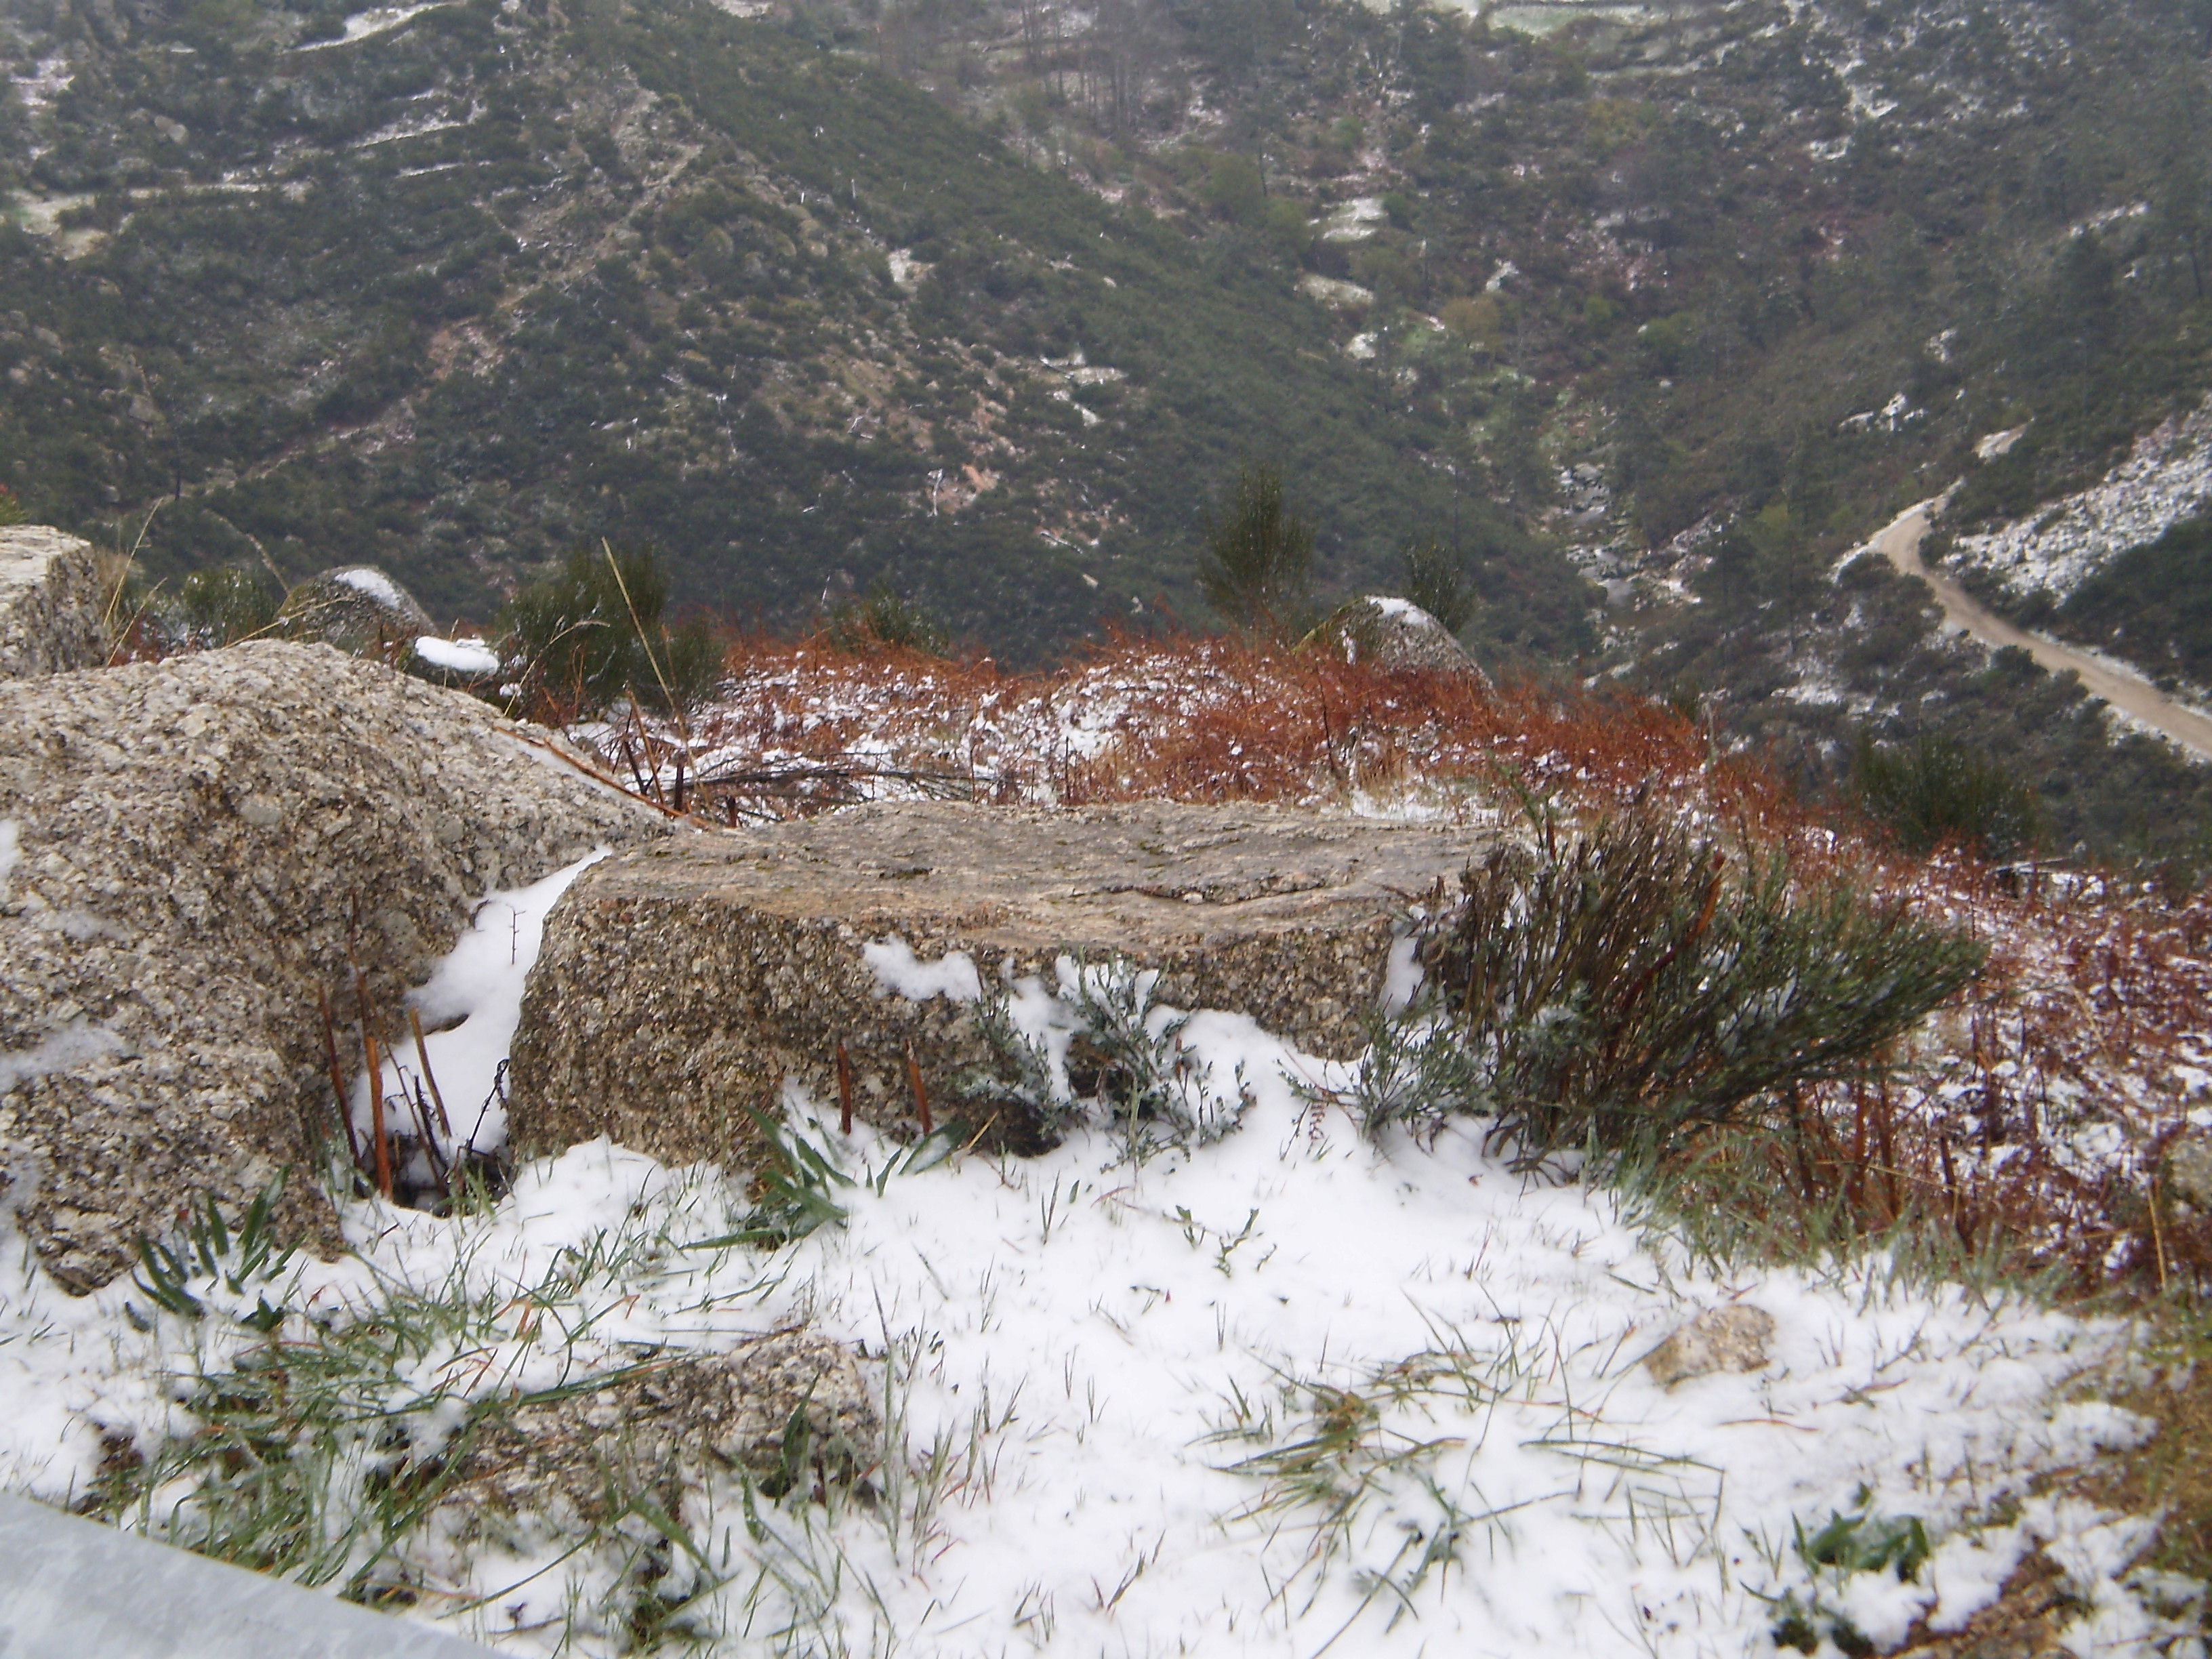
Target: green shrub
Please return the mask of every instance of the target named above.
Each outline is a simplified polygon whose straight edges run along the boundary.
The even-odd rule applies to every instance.
[[[1209,526],[1207,550],[1200,561],[1197,581],[1205,598],[1228,622],[1253,634],[1277,639],[1298,637],[1310,622],[1314,544],[1310,527],[1286,508],[1280,474],[1265,466],[1243,470],[1223,518]]]
[[[2001,858],[2034,842],[2040,817],[2033,791],[1997,763],[1983,760],[1950,739],[1928,736],[1910,745],[1881,745],[1863,736],[1853,765],[1850,792],[1861,808],[1893,833],[1901,848],[1918,857],[1949,843],[1985,858]]]
[[[1499,844],[1466,869],[1457,903],[1425,923],[1419,946],[1438,1016],[1451,1024],[1484,1073],[1497,1136],[1516,1140],[1525,1158],[1583,1145],[1608,1152],[1662,1155],[1697,1127],[1738,1119],[1748,1103],[1791,1085],[1850,1073],[1972,979],[1984,957],[1979,944],[1912,921],[1901,903],[1878,902],[1844,883],[1799,884],[1784,852],[1739,859],[1650,811],[1604,819],[1580,836],[1564,836],[1547,812],[1538,812],[1535,842]],[[1403,1116],[1418,1119],[1427,1109],[1415,1097]]]
[[[507,623],[524,664],[523,680],[528,693],[574,714],[597,710],[623,696],[674,713],[694,707],[711,692],[721,668],[711,636],[700,623],[672,630],[661,623],[669,589],[666,576],[650,551],[618,552],[604,546],[599,552],[581,549],[568,554],[557,574],[521,590],[508,606]]]
[[[1431,537],[1408,544],[1404,556],[1405,597],[1427,612],[1455,636],[1474,617],[1477,601],[1461,559],[1446,550],[1437,538]]]
[[[13,489],[0,484],[0,526],[17,525],[24,521],[25,512]]]
[[[185,623],[192,641],[202,645],[220,646],[262,634],[273,626],[285,595],[262,572],[253,568],[232,566],[195,571],[185,577],[179,588],[179,599]]]
[[[945,629],[927,611],[902,597],[886,583],[878,582],[863,599],[844,602],[831,612],[827,627],[828,636],[835,649],[863,655],[886,649],[907,650],[933,656],[945,656],[950,652],[950,640]]]

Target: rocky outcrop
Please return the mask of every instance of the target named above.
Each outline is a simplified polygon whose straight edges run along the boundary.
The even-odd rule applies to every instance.
[[[94,667],[106,661],[107,645],[102,627],[102,596],[91,549],[88,544],[46,526],[0,526],[0,680]]]
[[[1434,616],[1408,600],[1385,596],[1367,596],[1346,602],[1322,622],[1304,643],[1305,648],[1326,650],[1348,662],[1364,663],[1388,672],[1441,672],[1463,674],[1487,683],[1487,677],[1456,638]]]
[[[682,1356],[647,1364],[597,1390],[573,1389],[542,1403],[526,1403],[482,1421],[470,1436],[439,1506],[461,1527],[507,1515],[569,1511],[586,1522],[601,1522],[639,1494],[653,1497],[672,1514],[683,1514],[682,1495],[719,1470],[740,1470],[776,1497],[795,1482],[848,1482],[873,1467],[880,1454],[880,1420],[853,1350],[802,1328],[755,1338],[726,1353]]]
[[[416,638],[437,634],[435,624],[416,599],[385,573],[371,566],[353,566],[326,570],[290,589],[279,611],[278,628],[286,638],[328,643],[351,653],[388,649],[402,662]]]
[[[754,1144],[750,1110],[775,1111],[782,1080],[799,1082],[825,1103],[839,1099],[836,1056],[844,1044],[857,1110],[884,1123],[918,1115],[912,1082],[918,1073],[935,1114],[1024,1141],[1001,1094],[969,1094],[963,1080],[996,1061],[970,1000],[927,994],[930,962],[963,952],[982,976],[1051,975],[1062,955],[1158,969],[1158,1002],[1242,1012],[1314,1053],[1346,1057],[1364,1047],[1384,984],[1395,925],[1407,900],[1464,868],[1472,839],[1465,830],[1336,819],[1288,809],[1143,803],[1063,813],[933,803],[871,806],[739,836],[684,836],[604,862],[582,876],[550,915],[512,1054],[510,1133],[521,1150],[548,1151],[602,1134],[667,1161],[748,1161]]]
[[[138,1235],[160,1232],[194,1190],[241,1202],[290,1165],[281,1222],[289,1238],[335,1243],[330,1203],[312,1179],[319,1137],[340,1133],[327,1073],[319,988],[351,1013],[350,967],[358,963],[374,1006],[389,1012],[451,945],[482,893],[538,878],[601,843],[624,844],[659,831],[665,818],[562,760],[544,734],[503,721],[483,704],[325,648],[273,641],[93,672],[0,683],[0,1157],[18,1220],[58,1278],[80,1290],[106,1281],[128,1266]]]

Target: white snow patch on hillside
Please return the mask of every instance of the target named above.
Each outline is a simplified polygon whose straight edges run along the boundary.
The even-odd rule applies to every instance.
[[[2174,525],[2212,507],[2212,398],[2185,418],[2171,419],[2137,440],[2129,457],[2100,482],[1995,531],[1959,537],[1952,561],[1987,569],[2021,594],[2043,587],[2063,598],[2118,554],[2154,540]]]

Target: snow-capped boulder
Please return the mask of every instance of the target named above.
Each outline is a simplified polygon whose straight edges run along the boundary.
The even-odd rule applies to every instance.
[[[366,565],[328,569],[294,586],[287,595],[279,613],[279,627],[288,638],[327,642],[353,653],[377,648],[395,653],[405,652],[421,637],[437,635],[435,624],[415,598],[382,570]]]
[[[1365,596],[1346,602],[1323,621],[1303,643],[1303,648],[1325,650],[1341,656],[1346,661],[1369,664],[1389,672],[1415,672],[1467,674],[1487,684],[1487,678],[1462,645],[1434,616],[1407,599],[1387,596]]]
[[[107,646],[101,623],[101,594],[90,545],[46,526],[0,526],[0,680],[98,666],[106,659]]]
[[[988,1016],[1029,975],[1048,987],[1079,964],[1157,970],[1156,1003],[1243,1014],[1310,1053],[1346,1058],[1364,1048],[1385,989],[1395,927],[1410,896],[1459,877],[1475,839],[1463,829],[1340,819],[1289,808],[1151,803],[1066,811],[928,803],[878,805],[735,836],[679,836],[603,861],[578,878],[549,915],[511,1054],[509,1134],[524,1152],[555,1150],[601,1135],[669,1163],[750,1164],[757,1146],[751,1112],[776,1113],[781,1084],[796,1083],[829,1109],[841,1105],[840,1052],[856,1114],[884,1125],[921,1117],[916,1081],[934,1116],[1015,1150],[1035,1149],[1045,1134],[1030,1109],[994,1085],[1010,1056],[989,1040]]]
[[[290,1166],[281,1223],[289,1238],[335,1243],[334,1218],[314,1180],[317,1142],[340,1137],[318,994],[350,1026],[357,1008],[350,966],[357,962],[386,1043],[397,1036],[401,993],[453,945],[482,894],[542,876],[601,843],[625,843],[658,832],[666,820],[556,755],[544,734],[504,721],[483,704],[322,647],[264,641],[156,663],[0,683],[0,1155],[8,1204],[49,1267],[72,1288],[95,1286],[128,1267],[140,1235],[161,1233],[191,1193],[241,1203]],[[356,1037],[343,1031],[341,1060],[349,1073],[361,1064]]]

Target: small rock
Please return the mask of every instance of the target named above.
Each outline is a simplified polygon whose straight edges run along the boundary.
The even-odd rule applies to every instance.
[[[844,1484],[863,1477],[880,1459],[881,1425],[866,1376],[853,1349],[803,1328],[756,1338],[726,1354],[688,1356],[651,1365],[600,1390],[520,1408],[482,1424],[455,1470],[441,1505],[465,1532],[495,1515],[570,1510],[588,1521],[603,1521],[640,1492],[653,1494],[673,1513],[682,1513],[681,1497],[720,1468],[738,1468],[777,1496],[795,1479]],[[790,1434],[794,1414],[807,1425],[803,1439]]]
[[[280,611],[278,620],[283,636],[300,641],[327,642],[353,654],[380,648],[411,647],[413,641],[438,631],[426,611],[404,588],[375,567],[363,565],[328,569],[290,589]]]
[[[2193,1127],[2185,1131],[2168,1148],[2163,1159],[2162,1181],[2168,1196],[2200,1211],[2212,1212],[2212,1130]]]
[[[1668,1336],[1644,1358],[1644,1364],[1662,1387],[1671,1388],[1681,1382],[1725,1370],[1750,1372],[1768,1364],[1767,1346],[1776,1326],[1770,1314],[1751,1304],[1736,1304],[1705,1310]]]

